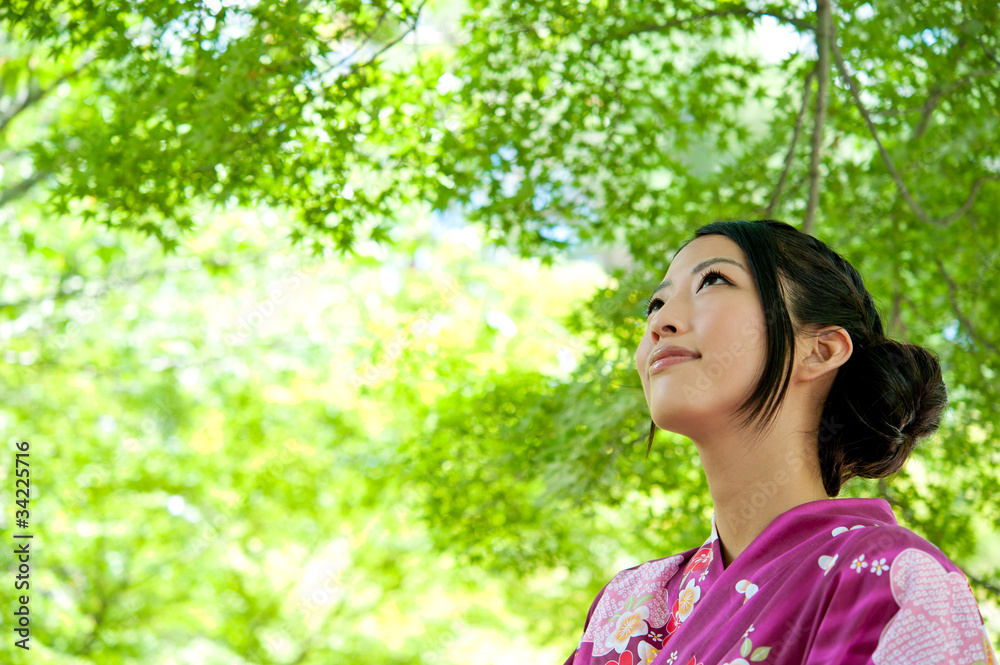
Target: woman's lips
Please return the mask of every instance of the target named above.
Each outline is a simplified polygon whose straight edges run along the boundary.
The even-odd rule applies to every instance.
[[[651,375],[657,372],[682,362],[697,359],[695,356],[674,355],[663,358],[656,361],[650,366],[649,374]]]

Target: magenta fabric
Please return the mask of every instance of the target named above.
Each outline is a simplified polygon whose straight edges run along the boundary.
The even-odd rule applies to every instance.
[[[937,547],[897,523],[888,503],[880,499],[828,499],[799,505],[776,518],[728,568],[724,568],[713,517],[711,537],[700,547],[619,572],[598,595],[588,612],[583,639],[565,665],[791,665],[860,665],[998,664],[966,576]]]

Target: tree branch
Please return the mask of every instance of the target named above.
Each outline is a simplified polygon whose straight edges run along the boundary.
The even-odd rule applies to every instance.
[[[96,59],[96,53],[89,53],[81,62],[77,67],[63,75],[46,88],[33,87],[21,102],[13,107],[7,114],[0,119],[0,134],[2,134],[9,123],[21,113],[35,104],[49,94],[64,82],[80,73]]]
[[[370,43],[375,35],[384,23],[389,14],[389,10],[384,10],[380,16],[375,26],[370,32],[366,34],[357,47],[348,54],[323,71],[329,71],[342,65],[356,56],[361,50],[364,47]],[[309,57],[307,54],[295,59],[297,60],[305,57]]]
[[[812,79],[816,74],[815,68],[806,76],[803,87],[802,103],[794,126],[792,139],[784,161],[784,167],[769,204],[765,212],[765,218],[770,219],[776,209],[793,160],[794,154],[800,134],[809,99]]]
[[[14,186],[4,189],[0,194],[0,208],[24,196],[37,184],[50,175],[51,171],[39,171],[22,180]]]
[[[963,571],[966,577],[974,584],[983,588],[998,598],[1000,598],[1000,587],[988,581],[969,574],[967,572]]]
[[[879,152],[886,167],[895,183],[900,194],[920,221],[941,226],[947,226],[964,216],[973,205],[979,190],[983,183],[990,181],[1000,181],[1000,175],[993,174],[981,177],[973,183],[969,196],[965,202],[949,216],[940,218],[931,218],[914,199],[902,179],[892,160],[879,137],[875,126],[867,109],[860,98],[859,86],[847,69],[836,43],[832,41],[831,46],[841,78],[849,88],[855,104],[862,116],[878,148]]]
[[[975,79],[990,74],[1000,72],[1000,63],[993,69],[984,68],[976,70],[942,88],[936,83],[930,90],[931,97],[938,95],[942,98]],[[933,109],[941,99],[933,100],[929,99],[919,106],[878,109],[869,110],[874,115],[888,117],[898,117],[920,112],[922,117],[928,113],[928,109]]]
[[[904,515],[905,519],[911,521],[915,519],[914,511],[898,501],[888,493],[888,484],[886,478],[882,478],[878,480],[879,496],[893,506],[900,508]],[[994,584],[986,580],[970,575],[964,571],[963,572],[969,581],[985,589],[989,592],[1000,597],[1000,589]]]
[[[24,298],[14,301],[0,302],[0,311],[7,309],[17,310],[22,307],[33,305],[49,300],[54,301],[69,300],[78,298],[97,299],[103,296],[112,290],[131,286],[138,282],[153,276],[162,276],[169,270],[168,266],[160,269],[146,271],[139,274],[130,276],[124,280],[116,277],[105,281],[93,294],[86,294],[83,289],[70,292],[63,291],[60,287],[65,278],[80,274],[74,272],[66,273],[60,280],[60,284],[53,293],[38,297]]]
[[[723,10],[715,10],[657,24],[646,24],[641,26],[614,31],[607,34],[601,39],[591,39],[586,44],[587,49],[608,39],[615,40],[621,40],[633,35],[648,32],[667,32],[675,28],[682,27],[690,23],[707,19],[728,16],[743,16],[757,18],[768,16],[797,27],[801,30],[814,30],[813,26],[804,20],[768,11],[756,11],[746,7],[738,7],[733,9]]]
[[[928,127],[933,112],[942,99],[958,88],[981,76],[994,73],[1000,71],[1000,64],[999,66],[989,69],[979,69],[953,82],[947,86],[942,87],[937,83],[932,87],[931,94],[921,108],[921,119],[913,135],[912,140],[922,137]]]
[[[894,336],[908,337],[908,333],[905,324],[902,319],[902,301],[903,295],[901,291],[895,291],[893,299],[891,313],[889,319],[890,325],[893,332]]]
[[[1000,58],[998,58],[996,54],[991,51],[978,35],[974,37],[977,43],[983,50],[985,54],[988,58],[999,66],[1000,66]]]
[[[392,40],[388,42],[367,61],[362,67],[370,65],[382,54],[394,46],[412,32],[416,30],[420,17],[422,11],[428,0],[422,0],[415,10],[413,15],[413,19],[408,29]]]
[[[91,614],[95,623],[88,634],[84,643],[79,650],[79,654],[85,656],[90,654],[99,639],[99,634],[103,629],[108,615],[108,611],[123,587],[128,585],[128,575],[108,593],[101,581],[102,577],[99,569],[95,586],[99,603],[96,611]],[[106,549],[103,535],[98,542],[99,561],[104,561]]]
[[[280,249],[280,245],[269,245],[264,250],[253,255],[245,261],[238,262],[220,261],[197,256],[193,257],[200,262],[196,265],[187,264],[182,267],[175,265],[164,265],[156,269],[148,269],[127,275],[116,273],[103,276],[101,285],[90,294],[84,289],[68,292],[62,290],[62,286],[69,277],[80,276],[89,281],[96,282],[95,276],[81,274],[71,266],[60,275],[59,282],[52,293],[35,297],[22,298],[14,301],[0,302],[0,311],[35,305],[48,300],[56,301],[78,299],[96,300],[115,290],[131,287],[149,278],[162,276],[170,272],[209,269],[238,268],[242,266],[259,264]],[[134,263],[146,263],[145,259]],[[130,260],[125,266],[134,264]]]
[[[969,334],[972,338],[980,343],[995,354],[1000,354],[1000,346],[997,345],[979,335],[975,330],[970,320],[963,314],[959,308],[956,296],[957,291],[957,287],[955,283],[947,273],[943,264],[939,257],[935,256],[934,260],[948,287],[949,301],[952,310],[961,325]]]
[[[810,185],[807,205],[802,228],[803,233],[811,233],[814,225],[819,196],[820,182],[819,168],[822,159],[823,139],[828,93],[830,65],[830,46],[833,35],[831,0],[817,0],[817,28],[815,32],[818,58],[817,66],[818,78],[817,98],[812,135],[809,174]]]
[[[422,0],[413,13],[413,17],[411,22],[403,32],[388,42],[365,62],[354,66],[352,69],[359,69],[367,67],[371,65],[384,53],[398,43],[417,28],[421,13],[428,0]],[[350,54],[317,74],[318,78],[342,65],[357,54],[363,46],[370,42],[371,35],[363,41],[361,45]],[[384,15],[376,29],[381,25],[384,19]],[[371,34],[374,35],[374,30]]]

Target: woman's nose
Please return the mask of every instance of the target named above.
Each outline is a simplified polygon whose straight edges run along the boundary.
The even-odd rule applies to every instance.
[[[659,308],[652,316],[650,322],[650,330],[653,340],[657,341],[664,336],[675,336],[684,330],[684,326],[678,313],[676,303],[672,303],[668,301]]]
[[[677,328],[673,324],[665,323],[659,331],[653,329],[651,333],[654,339],[657,340],[663,336],[668,335],[677,335]]]

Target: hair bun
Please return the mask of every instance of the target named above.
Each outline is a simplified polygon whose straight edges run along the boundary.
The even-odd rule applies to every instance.
[[[919,439],[932,435],[939,427],[940,419],[947,404],[947,390],[943,381],[941,367],[936,356],[923,347],[884,338],[875,343],[871,350],[875,355],[875,361],[882,364],[882,368],[896,383],[896,399],[892,403],[894,410],[889,413],[891,422],[895,421],[895,429],[903,436]]]
[[[820,454],[833,464],[841,483],[854,476],[869,478],[882,478],[898,471],[920,440],[936,432],[947,403],[947,391],[937,357],[925,348],[912,344],[898,342],[883,337],[861,345],[862,354],[852,358],[840,368],[835,384],[841,384],[831,392],[825,413],[852,413],[854,417],[842,430],[833,445],[820,444]],[[827,491],[840,489],[828,486]]]

